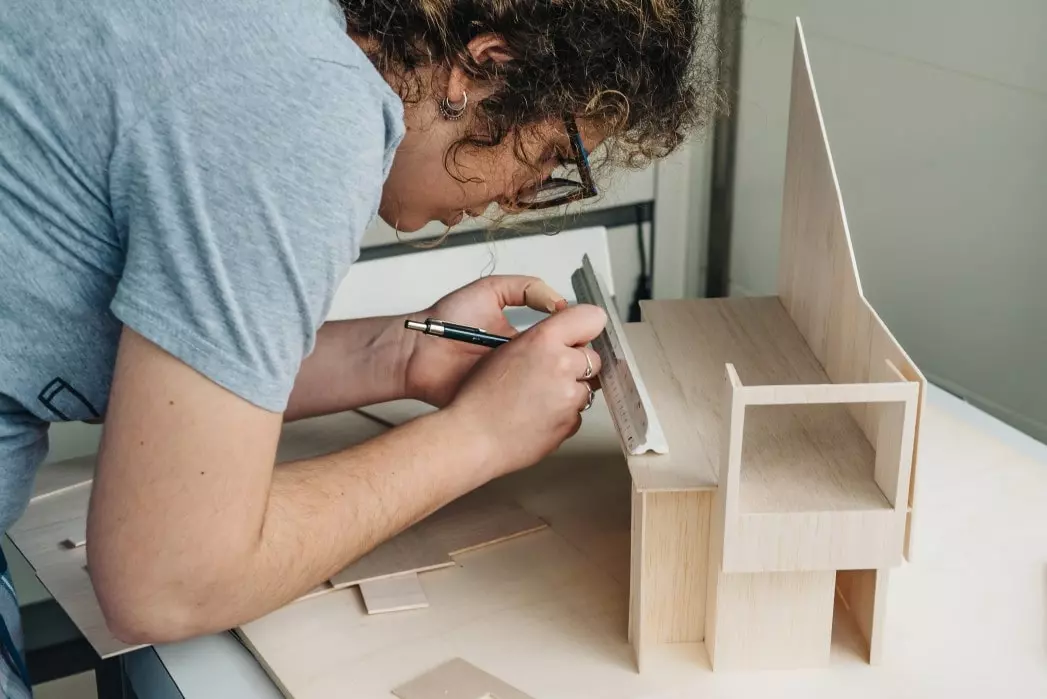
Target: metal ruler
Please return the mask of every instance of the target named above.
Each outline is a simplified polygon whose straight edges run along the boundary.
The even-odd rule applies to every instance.
[[[584,255],[581,267],[572,274],[572,284],[578,301],[601,307],[607,313],[608,321],[604,331],[592,342],[593,349],[599,354],[601,361],[600,384],[617,430],[628,452],[635,455],[651,451],[661,454],[668,453],[668,445],[627,340],[621,320],[606,288],[590,261],[588,255]]]

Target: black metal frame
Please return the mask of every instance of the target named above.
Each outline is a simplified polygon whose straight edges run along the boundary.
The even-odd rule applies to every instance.
[[[652,241],[654,222],[654,202],[646,201],[635,204],[567,214],[562,216],[543,218],[537,221],[513,222],[502,229],[494,230],[482,228],[443,236],[433,236],[421,238],[407,238],[403,241],[364,248],[360,254],[359,261],[378,259],[428,251],[435,244],[442,248],[483,243],[493,239],[523,237],[538,235],[551,235],[561,231],[575,228],[603,226],[609,228],[635,225],[639,221],[652,225]]]
[[[134,699],[134,694],[128,684],[123,668],[123,656],[101,659],[57,602],[52,599],[26,605],[21,608],[21,613],[27,665],[31,681],[34,685],[90,671],[95,673],[96,688],[99,699]]]
[[[557,207],[576,202],[596,196],[598,192],[592,176],[588,154],[581,139],[577,124],[573,116],[564,116],[564,126],[569,138],[571,152],[570,156],[572,161],[577,168],[582,181],[578,182],[570,179],[550,177],[533,189],[533,194],[558,187],[567,187],[572,190],[569,194],[548,200],[524,203],[518,201],[514,204],[519,209],[533,211]]]
[[[716,120],[714,128],[709,220],[706,258],[707,264],[705,296],[710,297],[722,297],[729,295],[730,256],[732,241],[733,209],[735,174],[735,157],[738,117],[738,93],[739,89],[743,14],[740,0],[720,0],[718,36],[721,57],[718,78],[719,86],[727,100],[727,108]]]

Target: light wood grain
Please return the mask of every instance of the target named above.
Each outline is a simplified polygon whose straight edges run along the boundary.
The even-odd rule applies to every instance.
[[[424,533],[434,544],[453,556],[505,541],[537,531],[547,526],[545,522],[525,510],[517,503],[500,496],[495,488],[485,487],[464,495],[435,513],[425,522]]]
[[[394,694],[401,699],[532,699],[529,696],[490,674],[459,658],[456,658],[425,674],[393,690]]]
[[[334,576],[329,580],[334,590],[362,583],[396,576],[409,572],[417,573],[451,566],[455,563],[443,548],[424,535],[424,528],[417,525],[381,544]]]
[[[732,363],[726,364],[724,406],[730,406],[726,470],[721,476],[726,515],[721,569],[733,573],[879,568],[900,564],[904,530],[904,507],[893,509],[877,483],[876,477],[894,484],[897,498],[903,468],[904,444],[911,445],[912,421],[917,385],[910,382],[868,384],[864,386],[792,386],[778,394],[744,387]],[[863,388],[868,388],[872,403],[892,401],[900,411],[881,415],[881,454],[878,458],[849,413],[832,410],[840,400],[863,399]],[[828,400],[831,405],[787,405],[786,400]],[[740,436],[736,421],[745,423]]]
[[[649,638],[654,643],[685,643],[702,641],[704,637],[709,531],[709,521],[712,499],[711,492],[688,492],[674,493],[654,492],[646,495],[648,501],[644,537],[644,559],[642,563],[644,599],[644,623],[650,625]]]
[[[419,609],[429,606],[418,576],[415,572],[407,574],[361,583],[359,587],[368,614],[377,614]]]
[[[833,409],[841,406],[798,405],[794,406],[748,406],[745,412],[740,464],[740,489],[728,495],[739,500],[739,512],[744,514],[826,511],[834,512],[884,510],[891,508],[874,479],[875,452],[847,411]]]
[[[494,488],[484,487],[463,496],[388,541],[383,543],[332,577],[330,581],[335,589],[412,572],[424,572],[454,565],[451,556],[504,541],[542,529],[546,524],[513,502],[500,498]]]
[[[706,455],[707,446],[701,439],[702,433],[695,429],[694,416],[686,401],[684,393],[661,347],[652,327],[647,323],[628,323],[623,325],[626,337],[633,350],[638,371],[642,376],[669,446],[668,454],[655,454],[627,455],[628,466],[638,489],[642,492],[708,490],[715,488],[716,476]]]
[[[795,668],[821,666],[829,662],[832,634],[835,572],[830,571],[746,574],[742,573],[719,573],[717,584],[715,633],[706,640],[714,670]]]
[[[549,696],[540,689],[556,676],[574,685],[594,673],[612,671],[626,681],[637,676],[626,637],[626,589],[588,559],[585,552],[548,529],[463,555],[458,566],[425,573],[424,582],[429,608],[418,614],[368,615],[348,589],[284,608],[240,629],[255,653],[265,658],[269,673],[278,678],[288,696],[303,699],[337,696],[349,686],[357,697],[384,697],[389,690],[442,662],[462,644],[470,645],[469,655],[509,683],[539,697]],[[354,679],[365,665],[373,673],[368,655],[383,667],[382,681],[361,685]],[[540,651],[540,660],[517,665],[512,659],[523,652]],[[619,524],[627,531],[628,520]]]
[[[873,377],[885,360],[890,360],[906,379],[920,384],[916,420],[918,425],[924,402],[925,379],[864,296],[839,184],[802,29],[797,20],[794,45],[778,274],[778,297],[833,383],[863,383],[877,380]],[[876,414],[864,404],[856,404],[850,409],[872,445],[878,442]],[[910,475],[904,479],[910,484],[908,506],[914,507],[916,455],[915,449],[907,457]],[[906,556],[910,547],[911,522],[907,522],[905,538]]]
[[[856,625],[864,640],[868,663],[875,665],[880,664],[884,650],[885,628],[888,599],[888,585],[891,573],[889,569],[879,570],[842,570],[837,573],[836,580],[837,593],[843,602],[845,608],[855,621]]]
[[[392,689],[456,656],[464,657],[530,695],[542,699],[663,699],[685,697],[793,696],[808,699],[838,699],[859,690],[869,697],[920,696],[1041,696],[1047,689],[1047,670],[1043,662],[1047,544],[1047,513],[1042,506],[1047,487],[1047,456],[1042,461],[1004,445],[973,424],[944,411],[941,400],[959,403],[937,391],[924,419],[921,460],[927,491],[922,535],[932,560],[912,563],[891,572],[889,614],[880,668],[866,666],[867,650],[850,615],[837,611],[834,621],[830,664],[817,672],[743,672],[726,677],[710,672],[704,643],[652,644],[646,651],[642,673],[638,673],[627,636],[628,581],[621,581],[588,554],[608,541],[622,541],[625,559],[629,552],[629,480],[622,461],[609,460],[600,449],[595,463],[580,453],[524,470],[507,481],[526,495],[529,509],[541,501],[553,518],[576,511],[615,514],[597,527],[573,529],[570,542],[551,528],[462,556],[461,565],[424,574],[423,579],[430,608],[419,614],[368,616],[354,591],[336,592],[280,610],[256,623],[253,636],[278,667],[270,669],[298,699],[344,696],[347,686],[358,699],[384,699]],[[996,599],[999,604],[972,607],[974,599]]]
[[[702,482],[711,487],[718,482],[723,416],[721,393],[725,364],[733,363],[745,387],[792,384],[813,385],[831,383],[777,297],[748,298],[665,300],[641,302],[645,325],[653,332],[657,344],[645,343],[642,333],[629,331],[638,362],[645,365],[645,378],[651,385],[652,396],[670,442],[670,457],[705,475]],[[658,403],[668,394],[656,378],[659,374],[646,369],[646,362],[659,353],[669,368],[670,388],[681,397],[662,406]],[[848,416],[846,406],[831,406],[825,411],[843,424]],[[674,440],[674,424],[681,422],[680,432],[690,435],[686,441]],[[645,476],[634,471],[634,475],[640,483]],[[631,468],[637,462],[630,457]],[[670,481],[665,489],[674,489]],[[860,432],[856,424],[851,431]]]
[[[729,572],[747,572],[861,569],[873,565],[885,567],[898,566],[902,561],[901,540],[902,522],[893,511],[885,509],[880,511],[820,512],[744,514],[737,519],[736,526],[725,545],[723,569]]]

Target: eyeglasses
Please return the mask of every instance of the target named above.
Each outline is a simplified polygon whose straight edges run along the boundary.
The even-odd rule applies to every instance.
[[[549,208],[571,203],[595,196],[597,192],[592,176],[587,152],[584,147],[574,117],[564,117],[564,124],[569,137],[572,163],[577,168],[579,181],[567,178],[551,177],[534,187],[520,193],[515,203],[518,208],[532,210]]]

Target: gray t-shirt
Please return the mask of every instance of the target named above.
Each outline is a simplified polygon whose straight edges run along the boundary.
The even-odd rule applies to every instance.
[[[0,15],[0,532],[24,511],[37,467],[47,452],[47,429],[50,422],[95,419],[105,413],[119,335],[125,324],[220,385],[268,411],[283,410],[301,362],[311,351],[335,291],[359,253],[360,237],[376,216],[381,189],[403,134],[402,103],[346,32],[344,18],[332,0],[5,0]]]

